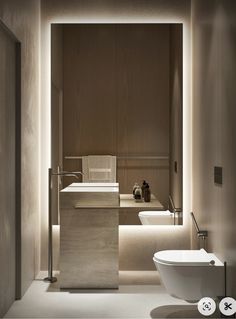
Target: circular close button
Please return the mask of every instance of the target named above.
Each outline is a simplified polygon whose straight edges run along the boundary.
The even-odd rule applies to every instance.
[[[221,313],[226,316],[231,316],[235,314],[236,312],[236,300],[234,298],[228,297],[226,297],[222,299],[219,304],[219,308]]]
[[[208,297],[203,297],[198,303],[198,310],[201,314],[205,316],[209,316],[213,314],[215,312],[216,308],[216,304],[214,300],[212,298]]]

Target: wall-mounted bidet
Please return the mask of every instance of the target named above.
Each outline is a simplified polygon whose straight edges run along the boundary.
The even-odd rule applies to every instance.
[[[143,211],[139,212],[139,218],[143,226],[144,225],[174,225],[174,214],[168,210],[164,211]]]
[[[213,253],[208,253],[203,249],[199,250],[172,250],[160,251],[154,254],[153,260],[160,274],[163,283],[168,293],[173,296],[188,301],[196,301],[204,297],[213,297],[222,296],[224,293],[224,265]]]

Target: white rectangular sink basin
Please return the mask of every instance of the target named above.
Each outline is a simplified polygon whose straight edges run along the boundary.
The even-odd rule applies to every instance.
[[[73,183],[69,185],[69,186],[62,190],[62,192],[115,192],[119,191],[119,183]]]
[[[79,183],[73,183],[68,186],[69,187],[98,187],[102,186],[107,187],[119,187],[119,183],[109,183],[105,182],[101,183],[85,183],[81,182]]]
[[[60,203],[61,207],[68,208],[91,207],[111,207],[111,206],[115,207],[119,206],[119,183],[72,183],[72,184],[60,191]]]

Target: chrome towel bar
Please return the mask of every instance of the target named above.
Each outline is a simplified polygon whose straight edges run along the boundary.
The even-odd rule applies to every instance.
[[[117,156],[117,159],[122,160],[167,160],[170,158],[167,156]],[[82,160],[82,157],[84,156],[65,156],[64,159],[69,160]]]

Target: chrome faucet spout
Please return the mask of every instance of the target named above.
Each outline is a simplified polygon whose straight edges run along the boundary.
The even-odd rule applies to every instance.
[[[77,178],[78,180],[80,174],[82,177],[84,174],[82,172],[78,171],[70,171],[72,172],[68,171],[59,171],[61,172],[53,173],[52,174],[52,175],[63,176],[72,176]]]
[[[58,171],[57,173],[53,173],[52,171],[52,175],[54,176],[58,176],[59,177],[60,185],[62,182],[61,178],[64,177],[76,177],[74,178],[79,179],[79,176],[83,176],[84,174],[82,172],[78,171]]]

